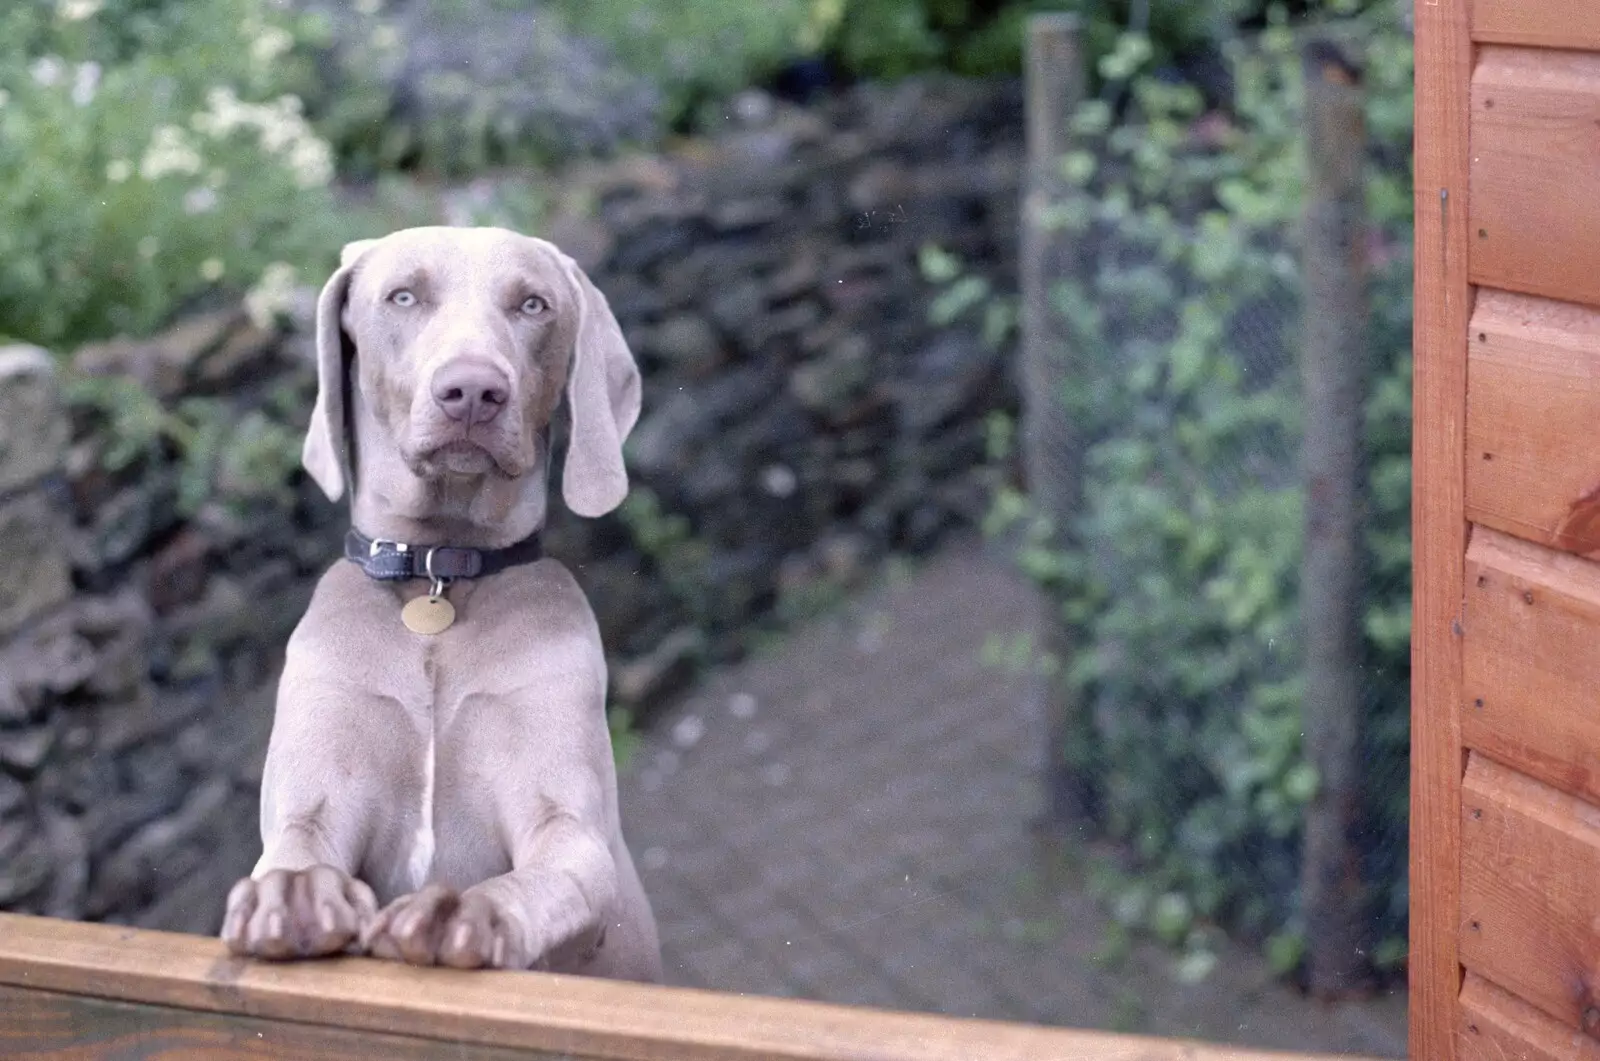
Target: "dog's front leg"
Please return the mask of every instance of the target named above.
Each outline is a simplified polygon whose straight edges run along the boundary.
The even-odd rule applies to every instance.
[[[363,936],[363,946],[371,955],[422,965],[440,964],[459,968],[568,969],[592,956],[604,941],[606,919],[614,908],[618,888],[616,864],[601,832],[571,813],[557,809],[543,815],[513,849],[513,870],[458,892],[436,884],[396,900],[379,913]]]
[[[372,888],[354,876],[353,824],[332,814],[326,797],[290,807],[274,799],[270,762],[262,796],[264,851],[251,876],[238,881],[228,895],[221,935],[231,954],[281,960],[339,954],[351,946],[376,914],[377,904]]]

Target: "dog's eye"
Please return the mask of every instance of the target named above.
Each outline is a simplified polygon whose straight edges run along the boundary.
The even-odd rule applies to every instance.
[[[388,300],[393,304],[402,308],[409,308],[417,304],[417,298],[413,292],[408,289],[401,288],[388,296]]]
[[[525,299],[520,308],[522,313],[531,316],[537,315],[548,309],[548,303],[542,298],[538,296],[530,296]]]

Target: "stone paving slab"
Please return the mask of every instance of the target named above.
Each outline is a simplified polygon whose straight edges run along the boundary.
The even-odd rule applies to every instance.
[[[1199,985],[1183,985],[1173,976],[1171,955],[1144,945],[1115,963],[1101,957],[1109,919],[1096,903],[1052,868],[1057,862],[1029,827],[1042,803],[1037,778],[1042,729],[1018,676],[981,663],[986,638],[1021,633],[1033,608],[1028,589],[979,543],[958,543],[914,573],[889,578],[838,611],[787,638],[778,651],[711,675],[647,734],[621,776],[624,827],[659,920],[669,982],[685,986],[1079,1027],[1147,1032],[1256,1046],[1400,1057],[1406,1052],[1404,994],[1333,1007],[1315,1004],[1273,981],[1257,955],[1228,949],[1211,977]]]

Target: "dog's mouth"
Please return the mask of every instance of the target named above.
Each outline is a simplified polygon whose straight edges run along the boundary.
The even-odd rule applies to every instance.
[[[445,472],[457,474],[481,474],[490,470],[496,463],[492,455],[483,447],[471,441],[462,440],[446,444],[434,453],[433,459]]]
[[[456,439],[419,452],[409,462],[412,472],[422,478],[431,479],[458,476],[477,476],[492,474],[515,477],[504,461],[488,448],[476,442],[465,439]]]

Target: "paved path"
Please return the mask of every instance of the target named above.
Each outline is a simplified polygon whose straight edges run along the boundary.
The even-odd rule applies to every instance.
[[[1030,603],[1026,589],[979,545],[956,544],[916,573],[887,580],[832,616],[788,637],[776,652],[713,675],[665,716],[630,759],[621,781],[625,829],[660,921],[669,981],[680,985],[1083,1027],[1143,1031],[1268,1047],[1404,1056],[1404,998],[1397,995],[1331,1009],[1314,1004],[1275,984],[1252,953],[1228,950],[1209,980],[1190,987],[1175,981],[1170,955],[1146,946],[1117,961],[1100,960],[1108,918],[1082,891],[1056,874],[1027,826],[1040,800],[1034,781],[1040,734],[1016,676],[981,663],[985,640],[1023,630]]]

